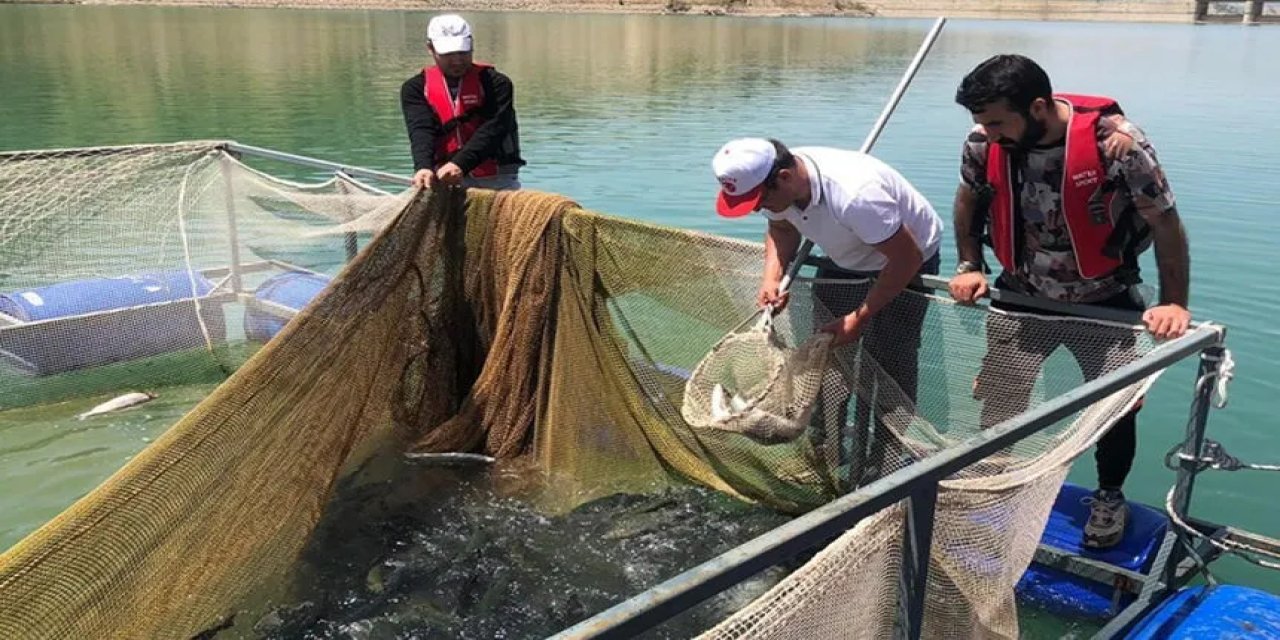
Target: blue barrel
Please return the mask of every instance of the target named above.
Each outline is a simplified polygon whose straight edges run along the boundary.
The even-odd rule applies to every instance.
[[[0,294],[0,312],[25,322],[32,322],[186,299],[207,295],[213,288],[213,284],[201,274],[190,274],[185,270],[108,278],[96,278],[57,284]]]
[[[1280,640],[1280,596],[1249,587],[1226,584],[1185,587],[1139,621],[1125,638],[1132,640],[1198,640],[1208,638],[1247,638],[1251,640]]]
[[[254,292],[255,299],[270,302],[297,311],[306,307],[331,281],[329,277],[315,273],[295,271],[282,273],[272,277],[262,283]],[[249,307],[245,313],[245,334],[250,340],[268,341],[282,329],[289,319],[259,308]]]
[[[213,291],[215,285],[202,275],[183,270],[107,278],[94,278],[0,293],[0,312],[17,320],[0,333],[0,345],[21,373],[41,376],[136,359],[205,346],[206,339],[218,342],[225,340],[225,319],[221,303],[213,298],[204,298],[198,319],[191,301],[195,296],[204,297]]]

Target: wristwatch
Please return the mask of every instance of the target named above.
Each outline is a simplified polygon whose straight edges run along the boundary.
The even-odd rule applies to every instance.
[[[977,271],[981,271],[981,266],[978,264],[971,261],[960,261],[957,266],[955,272],[956,275]]]

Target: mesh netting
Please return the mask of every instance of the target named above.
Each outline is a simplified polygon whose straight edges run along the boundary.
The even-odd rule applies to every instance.
[[[226,381],[113,477],[0,557],[0,637],[183,637],[256,616],[232,614],[278,598],[339,481],[383,452],[484,452],[537,485],[538,507],[553,513],[621,491],[645,492],[688,480],[787,513],[799,513],[978,434],[982,430],[1143,355],[1153,345],[1138,327],[994,312],[914,291],[902,294],[873,320],[859,343],[826,350],[819,383],[808,383],[807,420],[790,413],[786,438],[690,424],[681,413],[694,371],[712,349],[753,314],[763,248],[755,244],[597,215],[559,196],[534,192],[386,193],[343,176],[308,186],[251,170],[213,143],[0,155],[0,293],[14,305],[0,310],[0,343],[9,364],[0,377],[4,408],[82,393],[88,382],[111,389],[153,376],[161,357],[166,377],[197,368]],[[1018,635],[1011,588],[1029,562],[1058,486],[1073,460],[1141,396],[1147,379],[946,480],[939,493],[925,622],[928,637]],[[895,507],[859,524],[756,602],[714,630],[715,637],[883,637],[896,615],[902,511]],[[811,343],[816,328],[859,305],[870,287],[867,281],[799,279],[769,334],[771,347],[790,354]],[[41,318],[23,292],[56,299],[48,286],[84,281],[98,302]],[[98,282],[156,272],[180,276],[130,289],[114,302],[97,300],[115,290]],[[290,277],[309,285],[307,296],[276,295]]]
[[[682,405],[682,416],[691,427],[724,430],[745,434],[760,443],[773,444],[793,440],[807,430],[827,366],[831,339],[830,333],[819,333],[795,349],[786,348],[773,331],[774,318],[770,309],[761,313],[757,322],[748,330],[735,330],[726,335],[694,369],[685,387]]]

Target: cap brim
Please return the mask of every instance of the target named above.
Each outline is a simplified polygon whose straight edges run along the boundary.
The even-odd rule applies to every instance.
[[[758,208],[763,195],[763,184],[749,191],[738,195],[731,195],[721,190],[717,198],[716,205],[717,212],[722,216],[733,218],[745,216],[753,212]]]
[[[446,37],[436,38],[431,40],[432,45],[435,52],[442,55],[459,52],[470,52],[472,48],[471,38],[463,36],[461,37]]]

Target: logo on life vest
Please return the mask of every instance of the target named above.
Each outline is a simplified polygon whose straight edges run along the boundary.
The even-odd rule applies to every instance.
[[[1079,188],[1099,183],[1099,172],[1095,169],[1088,169],[1080,172],[1075,173],[1070,176],[1071,181],[1074,187]]]

